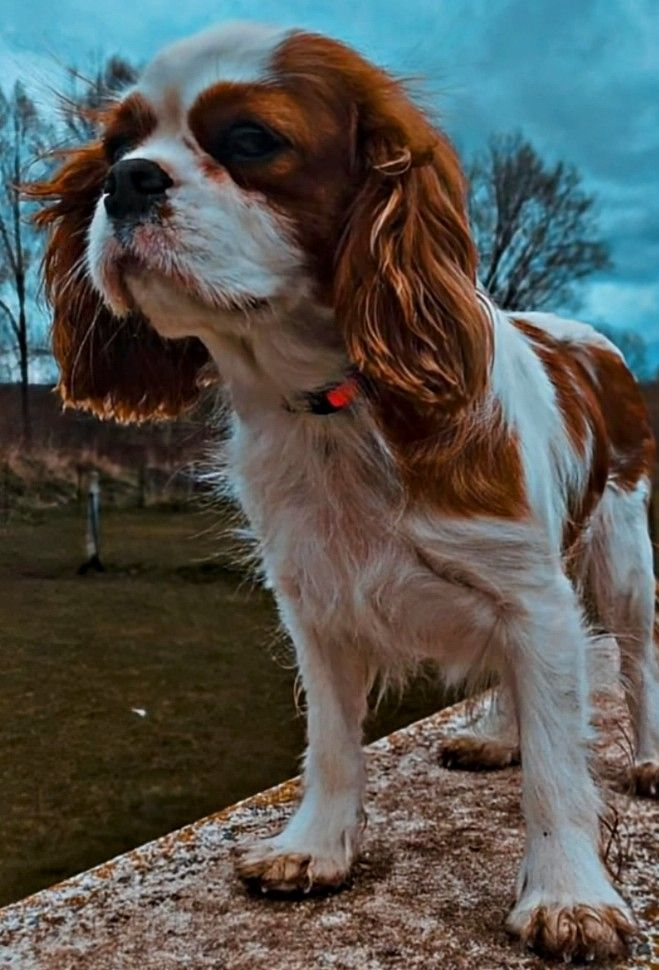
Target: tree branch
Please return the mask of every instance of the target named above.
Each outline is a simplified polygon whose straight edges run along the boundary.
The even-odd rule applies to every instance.
[[[12,329],[16,338],[18,339],[19,333],[19,328],[18,323],[9,305],[4,300],[0,299],[0,308],[6,315],[9,320]]]

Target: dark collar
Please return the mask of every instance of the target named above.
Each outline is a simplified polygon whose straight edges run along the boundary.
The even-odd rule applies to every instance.
[[[312,413],[318,415],[330,415],[349,408],[359,396],[361,389],[360,381],[356,372],[350,372],[342,381],[330,384],[309,392],[302,392],[295,396],[292,401],[284,400],[285,409],[294,413]]]

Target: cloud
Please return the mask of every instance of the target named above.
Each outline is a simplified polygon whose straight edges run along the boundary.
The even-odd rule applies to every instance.
[[[607,323],[619,329],[634,328],[647,339],[653,341],[659,339],[659,281],[643,284],[630,283],[624,280],[616,281],[601,280],[589,283],[586,287],[582,315],[594,323]]]
[[[436,97],[444,126],[466,154],[482,146],[494,131],[522,130],[546,157],[573,162],[583,174],[585,187],[598,195],[602,230],[610,245],[615,266],[607,277],[587,285],[585,304],[605,316],[608,309],[625,315],[629,325],[644,329],[650,324],[647,300],[654,297],[659,280],[659,25],[655,0],[444,0],[359,0],[225,0],[219,16],[216,0],[190,0],[185,4],[162,4],[161,0],[113,0],[112,4],[93,4],[86,0],[58,0],[56,22],[51,0],[4,0],[0,68],[5,86],[19,74],[29,79],[46,102],[63,77],[59,64],[74,63],[82,68],[113,52],[142,64],[165,43],[222,19],[251,19],[324,31],[355,45],[371,57],[403,75],[426,75],[429,91]]]

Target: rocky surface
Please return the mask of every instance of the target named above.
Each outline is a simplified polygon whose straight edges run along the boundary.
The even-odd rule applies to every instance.
[[[522,831],[519,804],[519,769],[477,774],[442,769],[438,755],[441,736],[464,721],[468,710],[462,704],[387,737],[368,748],[369,775],[368,822],[363,857],[356,867],[352,884],[339,894],[290,902],[250,896],[232,873],[232,848],[252,834],[276,831],[292,809],[299,788],[296,781],[288,782],[0,911],[0,966],[30,970],[203,970],[342,970],[542,968],[548,965],[507,937],[502,925],[512,901],[515,874],[522,851]],[[615,702],[604,702],[600,720],[600,761],[618,821],[608,859],[641,924],[641,934],[629,959],[621,967],[659,969],[659,803],[628,797],[624,792],[626,733]]]

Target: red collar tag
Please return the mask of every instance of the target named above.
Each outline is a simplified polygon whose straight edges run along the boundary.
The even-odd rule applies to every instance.
[[[308,412],[319,415],[327,415],[335,413],[349,407],[359,395],[361,388],[357,375],[351,374],[338,384],[327,386],[314,391],[300,394],[297,398],[298,407],[288,402],[284,402],[285,408],[290,411],[297,411]]]
[[[359,393],[359,385],[355,377],[349,377],[341,384],[325,392],[325,396],[330,406],[335,410],[339,410],[350,405],[355,400]]]

